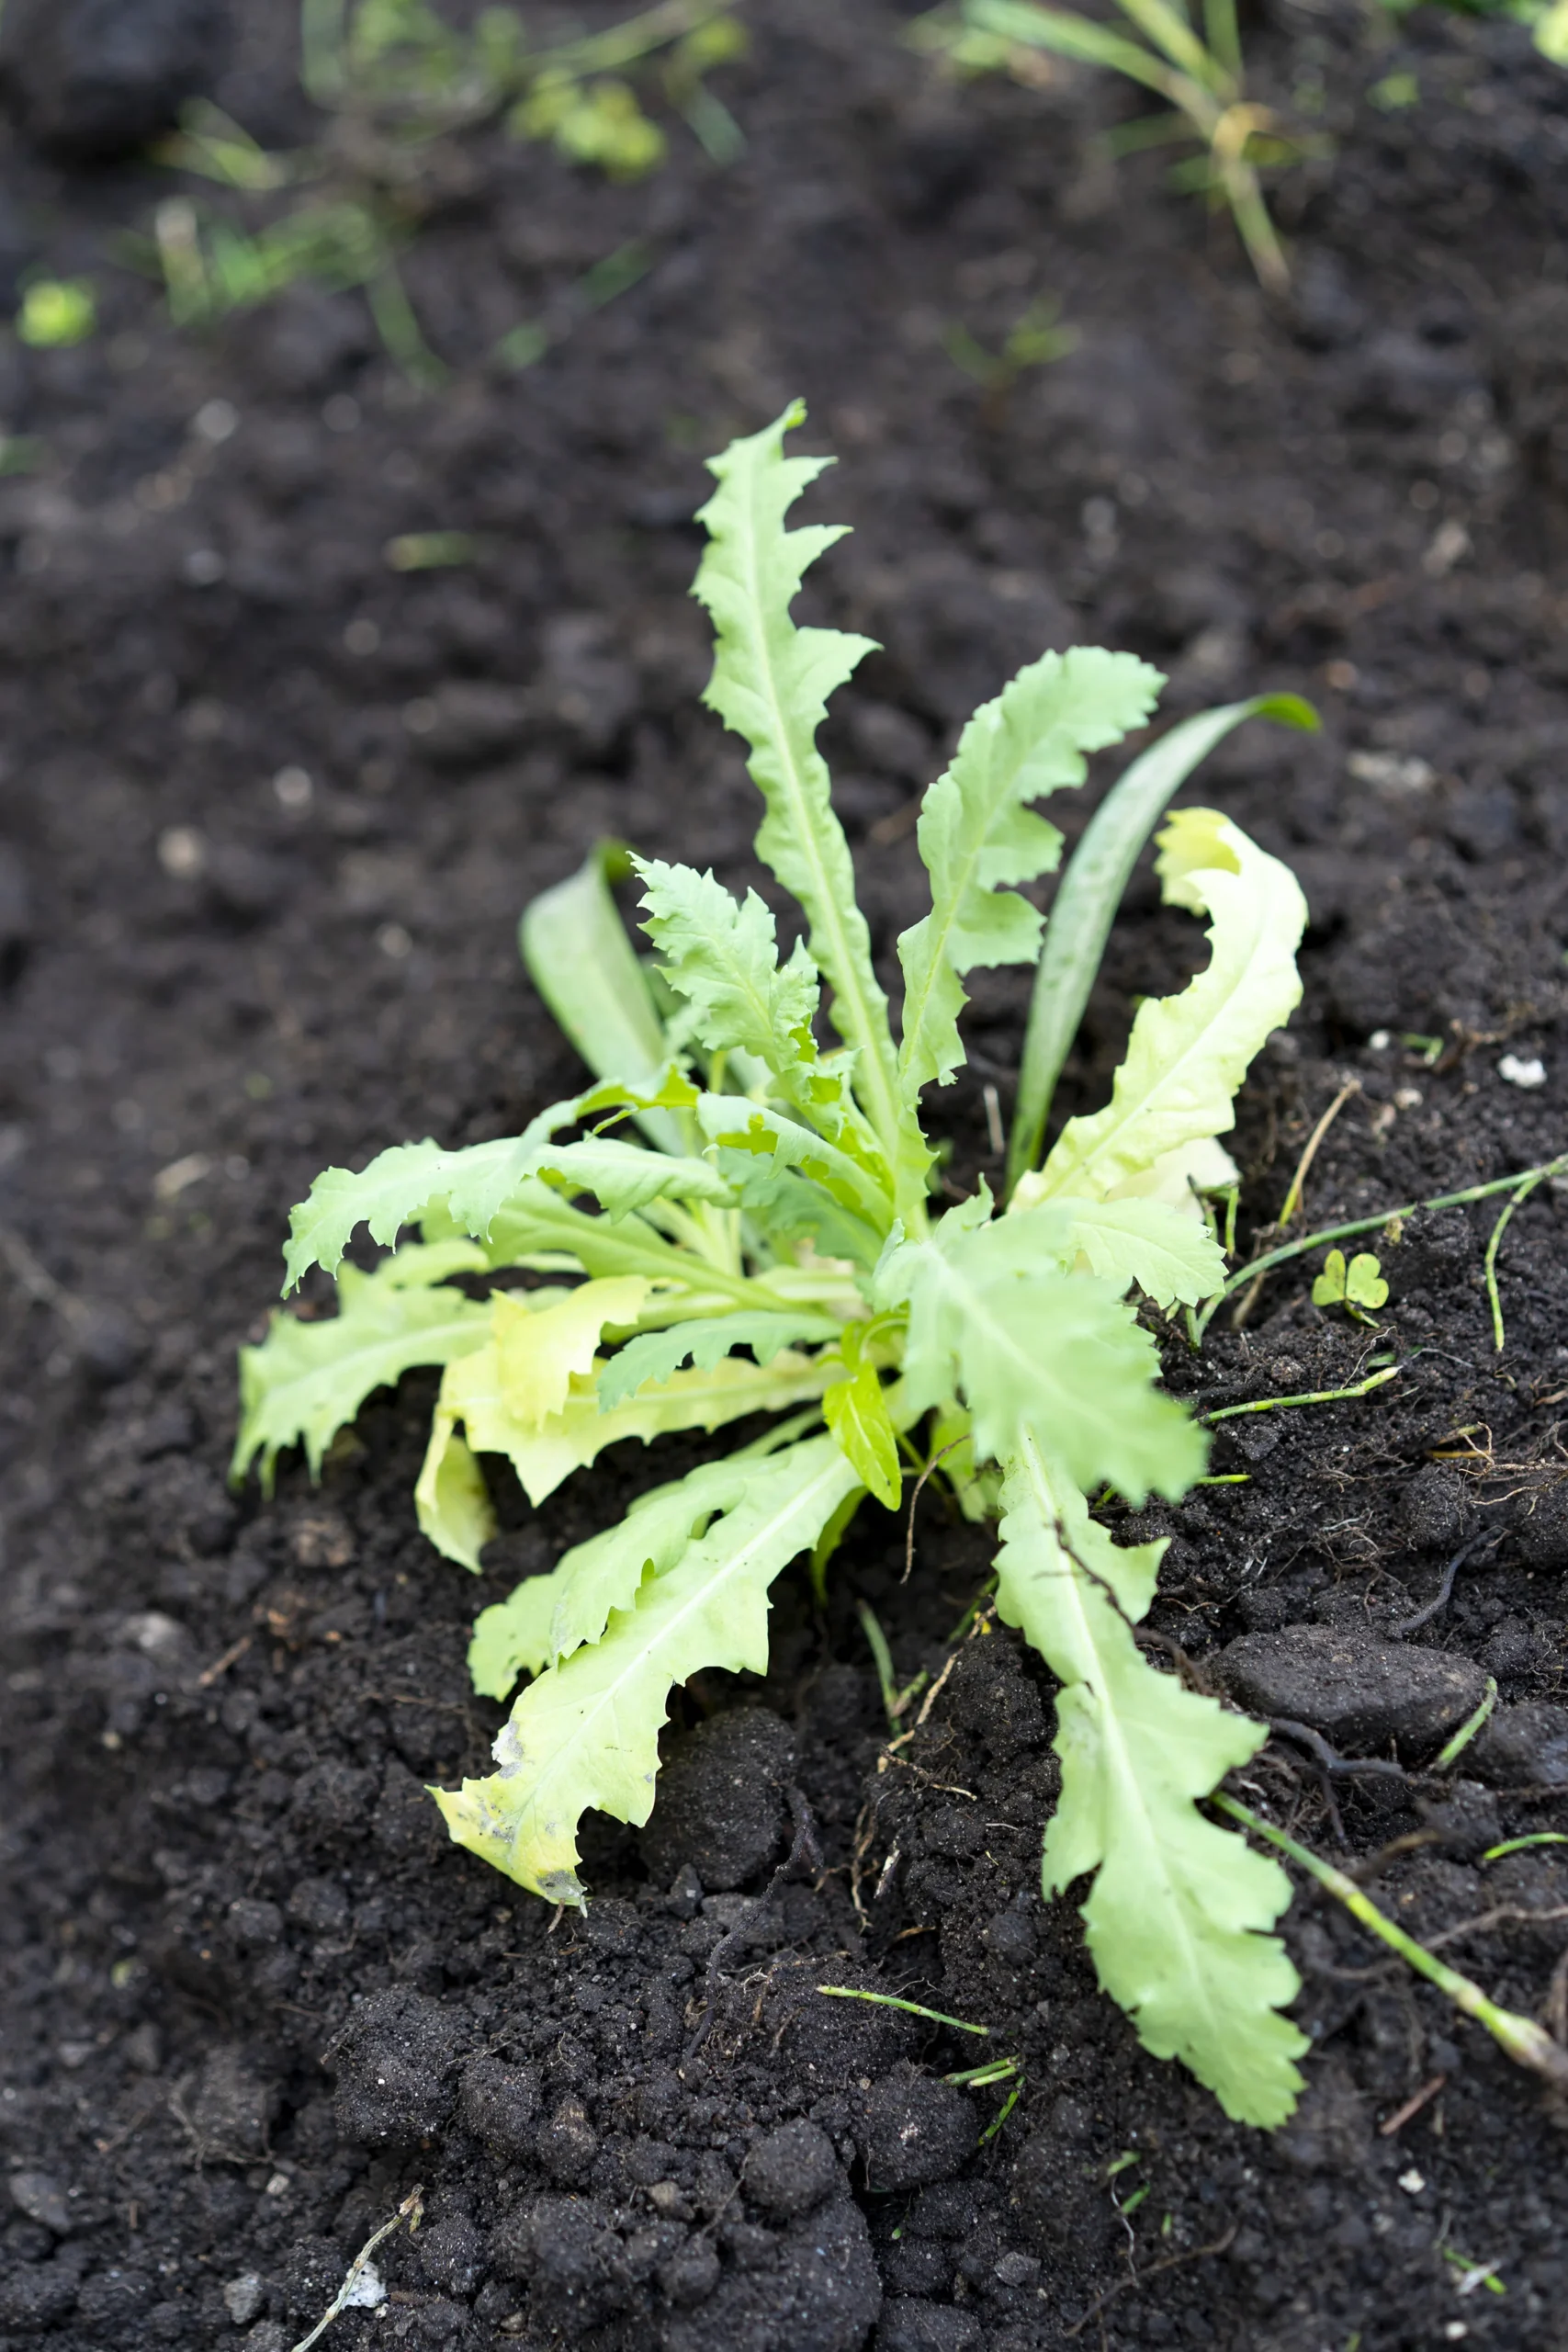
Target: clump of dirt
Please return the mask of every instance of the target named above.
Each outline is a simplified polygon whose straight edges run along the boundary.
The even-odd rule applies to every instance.
[[[912,802],[957,724],[1043,643],[1122,644],[1159,661],[1176,712],[1267,683],[1320,701],[1317,739],[1239,735],[1198,786],[1302,875],[1313,910],[1304,1004],[1241,1106],[1244,1238],[1280,1214],[1292,1170],[1329,1104],[1299,1227],[1330,1227],[1527,1168],[1562,1149],[1567,741],[1558,133],[1567,85],[1517,28],[1404,19],[1390,50],[1359,18],[1286,6],[1251,36],[1261,87],[1316,94],[1339,151],[1280,185],[1299,290],[1269,310],[1218,224],[1169,193],[1146,158],[1108,175],[1098,133],[1136,102],[1065,70],[1046,89],[943,85],[897,40],[898,9],[756,0],[754,54],[726,92],[750,142],[725,177],[690,146],[641,188],[608,187],[487,133],[431,199],[407,282],[452,381],[419,396],[379,351],[357,298],[297,289],[204,341],[180,334],[103,241],[173,184],[135,163],[95,176],[9,149],[6,264],[98,276],[103,331],[70,351],[0,346],[0,412],[41,469],[0,481],[0,1335],[7,1895],[0,2128],[7,2164],[0,2344],[288,2351],[417,2182],[425,2219],[375,2256],[387,2300],[338,2319],[343,2346],[1043,2352],[1075,2344],[1317,2351],[1550,2342],[1567,2286],[1562,2117],[1479,2030],[1304,1891],[1286,1924],[1313,2042],[1300,2114],[1272,2137],[1231,2126],[1099,1993],[1071,1905],[1039,1892],[1039,1827],[1056,1791],[1052,1685],[981,1611],[989,1546],[926,1490],[906,1588],[902,1530],[864,1512],[836,1566],[829,1610],[778,1587],[768,1678],[681,1694],[669,1802],[642,1838],[591,1824],[581,1918],[552,1916],[447,1842],[423,1790],[482,1769],[500,1711],[472,1697],[463,1666],[473,1614],[694,1451],[615,1456],[533,1513],[503,1487],[503,1529],[476,1583],[419,1538],[410,1498],[434,1392],[428,1378],[374,1399],[317,1488],[286,1464],[275,1498],[229,1493],[235,1349],[277,1283],[287,1206],[382,1144],[511,1133],[575,1079],[516,966],[519,906],[606,831],[768,890],[737,754],[696,708],[706,656],[688,595],[699,453],[804,391],[842,461],[818,510],[858,524],[812,590],[825,615],[881,639],[827,730],[878,953],[919,913]],[[1499,1199],[1407,1216],[1373,1240],[1391,1287],[1374,1329],[1313,1305],[1314,1258],[1272,1277],[1169,1381],[1201,1409],[1351,1385],[1386,1356],[1397,1378],[1358,1401],[1222,1422],[1212,1465],[1227,1481],[1122,1521],[1128,1537],[1168,1536],[1154,1654],[1214,1687],[1266,1667],[1281,1730],[1244,1778],[1301,1836],[1374,1866],[1379,1899],[1501,1999],[1561,2028],[1567,1941],[1562,1192],[1541,1184],[1512,1217],[1496,1257],[1502,1351],[1482,1268]],[[1135,994],[1172,986],[1201,955],[1137,877],[1061,1091],[1063,1115],[1102,1095]],[[1025,985],[976,974],[972,1068],[941,1101],[959,1193],[994,1174],[983,1086],[1010,1105]],[[950,361],[946,326],[996,344],[1038,293],[1061,296],[1080,348],[1002,403]],[[243,121],[293,120],[284,10],[251,12],[218,98]],[[866,1601],[905,1679],[947,1673],[925,1723],[895,1752],[854,1609]],[[634,236],[654,262],[592,316],[567,300],[584,271]],[[535,368],[510,374],[490,356],[507,329],[554,306],[572,331]],[[465,568],[400,573],[382,550],[399,534],[457,531]],[[1490,1679],[1497,1702],[1451,1771],[1433,1770],[1455,1709]],[[990,2031],[986,2041],[820,1985],[899,1994]],[[1419,108],[1381,112],[1365,92],[1394,69],[1416,75]],[[978,2052],[1017,2062],[1006,2080],[957,2086]]]

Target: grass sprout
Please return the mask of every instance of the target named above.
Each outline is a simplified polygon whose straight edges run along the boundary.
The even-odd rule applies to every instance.
[[[1164,99],[1167,110],[1127,125],[1112,136],[1112,150],[1122,154],[1195,141],[1201,153],[1173,166],[1172,184],[1229,210],[1258,277],[1271,293],[1282,294],[1290,283],[1289,264],[1265,200],[1260,175],[1325,152],[1322,138],[1289,130],[1276,111],[1248,96],[1235,0],[1204,0],[1201,29],[1184,0],[1117,0],[1121,26],[1035,0],[960,0],[916,21],[911,36],[919,46],[944,55],[963,73],[1010,70],[1025,82],[1037,81],[1041,52],[1111,70]]]
[[[1366,1929],[1405,1960],[1414,1970],[1443,1993],[1460,2011],[1482,2025],[1512,2060],[1545,2079],[1557,2092],[1568,2091],[1568,2052],[1534,2020],[1498,2006],[1472,1980],[1449,1967],[1379,1909],[1355,1881],[1235,1800],[1220,1792],[1212,1801],[1215,1807],[1282,1851],[1337,1899]]]

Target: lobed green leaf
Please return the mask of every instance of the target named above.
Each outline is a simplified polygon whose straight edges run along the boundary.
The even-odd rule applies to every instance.
[[[763,1672],[768,1657],[768,1590],[776,1575],[817,1537],[858,1479],[830,1438],[824,1437],[795,1446],[751,1471],[740,1498],[663,1572],[642,1582],[629,1609],[612,1611],[604,1634],[529,1684],[494,1745],[497,1772],[452,1792],[434,1791],[453,1838],[547,1901],[581,1905],[585,1894],[578,1873],[577,1826],[583,1812],[592,1806],[640,1825],[652,1809],[661,1728],[671,1688],[705,1668]]]
[[[601,1410],[609,1410],[649,1385],[660,1386],[688,1361],[700,1370],[707,1370],[739,1347],[750,1347],[759,1363],[767,1365],[782,1348],[795,1342],[827,1342],[839,1337],[838,1321],[815,1311],[780,1310],[740,1311],[676,1323],[662,1330],[644,1332],[623,1345],[600,1373],[597,1384]]]
[[[1063,1271],[1063,1258],[1073,1249],[1072,1204],[1062,1203],[964,1229],[947,1242],[944,1221],[931,1244],[908,1246],[889,1261],[878,1295],[885,1302],[901,1294],[910,1304],[904,1375],[911,1404],[937,1404],[956,1393],[969,1408],[976,1456],[1008,1461],[1029,1425],[1050,1430],[1053,1452],[1082,1487],[1108,1480],[1136,1508],[1153,1490],[1174,1499],[1201,1471],[1207,1442],[1179,1403],[1154,1386],[1159,1366],[1154,1345],[1110,1282]]]
[[[611,1218],[622,1218],[660,1198],[726,1204],[731,1196],[722,1179],[707,1160],[643,1149],[612,1136],[597,1136],[575,1142],[556,1143],[549,1131],[599,1108],[649,1098],[602,1088],[545,1114],[524,1136],[457,1149],[444,1148],[431,1139],[385,1149],[360,1173],[331,1167],[317,1178],[307,1199],[291,1212],[286,1288],[291,1289],[314,1263],[334,1272],[355,1228],[363,1221],[374,1240],[389,1245],[402,1227],[439,1204],[448,1223],[486,1240],[505,1210],[523,1205],[530,1188],[549,1187],[565,1195],[592,1193]]]
[[[453,1273],[485,1270],[486,1252],[468,1240],[407,1246],[368,1273],[345,1266],[339,1276],[337,1316],[310,1322],[275,1309],[265,1341],[239,1351],[242,1419],[231,1464],[231,1479],[239,1482],[259,1454],[264,1488],[270,1491],[278,1453],[294,1443],[303,1444],[311,1476],[318,1476],[327,1446],[377,1387],[394,1385],[413,1365],[446,1363],[485,1344],[490,1333],[489,1308],[447,1285]]]
[[[912,1124],[900,1100],[886,1002],[874,973],[867,927],[856,901],[852,854],[831,805],[828,771],[815,742],[829,695],[874,648],[872,640],[833,629],[795,628],[789,612],[807,567],[844,534],[840,526],[785,529],[784,516],[831,460],[783,456],[784,435],[805,418],[798,401],[773,424],[707,461],[720,486],[699,514],[710,539],[693,590],[716,626],[716,660],[705,701],[750,748],[750,771],[767,806],[756,843],[759,854],[807,913],[809,952],[833,990],[833,1020],[857,1055],[854,1087],[890,1159]]]
[[[464,1566],[478,1569],[482,1544],[493,1531],[493,1518],[476,1519],[466,1488],[457,1521],[442,1506],[454,1448],[507,1455],[532,1503],[541,1503],[573,1470],[586,1466],[609,1446],[626,1438],[648,1442],[659,1435],[693,1429],[707,1431],[756,1412],[783,1412],[819,1397],[829,1374],[809,1360],[784,1351],[766,1367],[728,1356],[706,1371],[677,1372],[659,1389],[638,1395],[604,1412],[594,1385],[602,1367],[596,1361],[567,1396],[560,1410],[536,1421],[524,1421],[509,1408],[500,1351],[493,1343],[450,1367],[443,1384],[415,1498],[421,1527],[438,1550]]]
[[[1286,1021],[1302,995],[1293,956],[1306,923],[1306,904],[1293,875],[1224,816],[1210,809],[1181,809],[1168,820],[1161,834],[1158,866],[1167,902],[1210,913],[1211,962],[1179,995],[1144,1001],[1136,1014],[1126,1057],[1113,1081],[1112,1101],[1102,1112],[1068,1122],[1036,1178],[1021,1180],[1018,1192],[1030,1202],[1072,1196],[1111,1198],[1170,1154],[1228,1131],[1235,1123],[1234,1099],[1252,1059],[1272,1031]]]
[[[1063,1766],[1062,1795],[1046,1836],[1043,1883],[1048,1895],[1093,1872],[1095,1881],[1081,1911],[1100,1984],[1131,2016],[1145,2046],[1159,2058],[1179,2057],[1237,2120],[1273,2128],[1291,2114],[1303,2084],[1294,2062],[1308,2047],[1306,2037],[1280,2011],[1301,1985],[1280,1940],[1264,1933],[1290,1904],[1285,1872],[1200,1814],[1195,1803],[1258,1750],[1268,1732],[1156,1671],[1138,1650],[1131,1627],[1151,1600],[1162,1543],[1122,1550],[1091,1520],[1082,1496],[1035,1430],[1025,1426],[1005,1476],[998,1597],[1003,1621],[1019,1627],[1060,1679],[1055,1747]]]
[[[961,978],[972,968],[1035,959],[1043,919],[1028,900],[1000,887],[1032,881],[1056,866],[1063,836],[1025,805],[1055,789],[1080,786],[1087,773],[1085,754],[1118,741],[1147,718],[1163,681],[1161,674],[1130,654],[1075,649],[1046,654],[1019,673],[995,700],[980,706],[963,730],[952,764],[925,794],[918,831],[920,854],[931,878],[932,911],[897,942],[906,984],[899,1078],[911,1102],[930,1081],[950,1082],[964,1056],[956,1023],[966,1000]]]
[[[745,1051],[764,1064],[793,1095],[802,1072],[818,1059],[812,1027],[819,995],[818,974],[803,942],[798,942],[786,964],[779,965],[773,916],[754,891],[739,903],[712,875],[657,861],[636,859],[649,913],[644,928],[661,956],[665,980],[693,1006],[695,1036],[711,1052]]]

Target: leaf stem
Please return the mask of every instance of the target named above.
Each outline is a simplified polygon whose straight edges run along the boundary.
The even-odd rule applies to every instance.
[[[410,2192],[391,2219],[376,2231],[353,2261],[333,2301],[317,2324],[293,2348],[293,2352],[308,2352],[344,2309],[377,2247],[407,2220],[411,2232],[417,2229],[423,2216],[423,2187],[417,2184]]]
[[[1464,1204],[1520,1187],[1526,1181],[1540,1182],[1568,1170],[1568,1153],[1538,1167],[1450,1193],[1388,1208],[1371,1216],[1322,1229],[1292,1243],[1280,1246],[1237,1270],[1205,1306],[1195,1325],[1195,1337],[1200,1343],[1215,1312],[1241,1286],[1282,1263],[1325,1245],[1384,1227],[1395,1220],[1421,1213]]]
[[[1481,1702],[1445,1745],[1435,1760],[1433,1771],[1447,1771],[1486,1724],[1496,1703],[1499,1689],[1495,1678],[1488,1677],[1486,1690]]]
[[[1235,1417],[1300,1406],[1309,1406],[1358,1399],[1393,1380],[1404,1366],[1396,1364],[1373,1374],[1358,1384],[1337,1389],[1272,1397],[1221,1408],[1199,1417],[1205,1426]]]
[[[903,1998],[871,1990],[822,1984],[816,1988],[819,1994],[829,1996],[860,2000],[897,2009],[939,2024],[987,2038],[992,2030],[988,2026],[971,2023]]]
[[[1484,1260],[1485,1283],[1492,1313],[1495,1349],[1500,1353],[1505,1346],[1505,1329],[1496,1272],[1498,1252],[1504,1232],[1515,1213],[1542,1180],[1544,1171],[1536,1171],[1522,1182],[1497,1218],[1488,1243]]]
[[[1483,2025],[1513,2061],[1542,2076],[1559,2091],[1568,2090],[1568,2052],[1531,2018],[1499,2007],[1472,1980],[1446,1965],[1379,1909],[1353,1880],[1235,1800],[1218,1792],[1210,1801],[1219,1810],[1280,1849],[1345,1905],[1358,1922],[1407,1962],[1413,1969],[1441,1991],[1461,2012]]]

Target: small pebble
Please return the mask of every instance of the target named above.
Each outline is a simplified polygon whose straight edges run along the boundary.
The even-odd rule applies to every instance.
[[[1498,1075],[1506,1081],[1524,1091],[1539,1089],[1546,1083],[1547,1072],[1543,1061],[1539,1057],[1521,1057],[1507,1053],[1497,1064]]]

